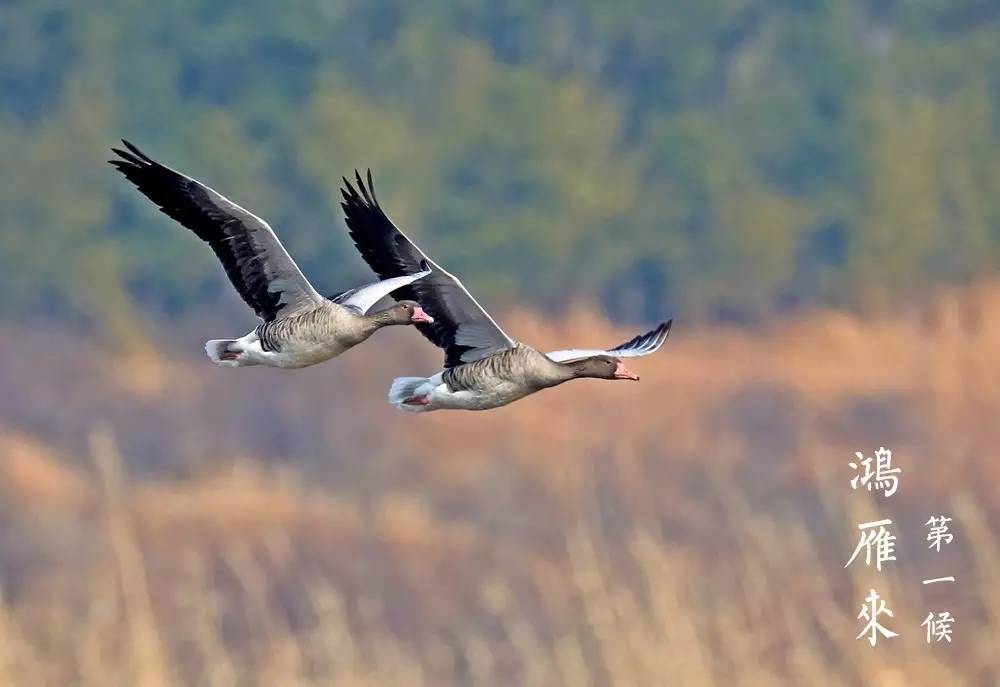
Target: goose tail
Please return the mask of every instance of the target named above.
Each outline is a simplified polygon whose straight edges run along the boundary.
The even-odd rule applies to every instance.
[[[216,365],[226,367],[239,367],[245,363],[241,360],[240,351],[233,345],[238,343],[238,340],[230,339],[220,339],[218,340],[210,340],[205,343],[205,350],[208,356]]]
[[[433,409],[429,404],[429,395],[433,388],[430,379],[422,377],[400,377],[393,380],[388,395],[389,403],[399,409],[411,412],[427,412]]]

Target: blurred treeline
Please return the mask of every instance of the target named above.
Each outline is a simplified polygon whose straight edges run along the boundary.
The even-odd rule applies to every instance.
[[[212,255],[155,211],[104,164],[109,146],[124,135],[161,160],[210,184],[269,220],[317,286],[329,293],[366,275],[344,235],[337,193],[341,175],[371,167],[386,210],[491,305],[527,302],[556,310],[574,299],[595,299],[627,320],[674,314],[745,321],[800,305],[894,303],[943,281],[963,281],[998,266],[1000,247],[1000,4],[986,0],[709,0],[592,2],[346,0],[303,3],[203,0],[157,3],[120,0],[92,3],[49,0],[0,5],[0,316],[70,317],[113,326],[138,303],[155,310],[188,311],[228,291]]]

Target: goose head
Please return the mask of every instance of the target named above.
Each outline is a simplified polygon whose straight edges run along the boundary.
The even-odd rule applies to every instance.
[[[639,376],[630,371],[619,358],[607,355],[596,355],[567,363],[572,369],[575,377],[586,378],[615,379],[639,381]]]
[[[376,318],[386,325],[405,325],[423,323],[433,323],[434,319],[427,313],[423,309],[416,301],[408,300],[402,300],[389,307],[375,314]]]

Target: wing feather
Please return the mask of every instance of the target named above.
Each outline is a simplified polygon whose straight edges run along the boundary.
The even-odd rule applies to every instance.
[[[434,323],[419,323],[416,328],[433,343],[445,351],[445,368],[475,361],[514,346],[514,342],[471,295],[458,279],[435,263],[424,253],[385,215],[376,198],[371,173],[369,169],[366,184],[359,172],[355,173],[357,187],[344,177],[342,205],[350,235],[363,258],[380,278],[387,279],[407,275],[421,270],[423,263],[430,267],[431,273],[425,278],[397,289],[393,297],[417,301],[435,319]]]
[[[569,349],[550,352],[546,354],[550,359],[556,362],[566,362],[599,355],[607,355],[620,358],[644,356],[657,351],[664,343],[669,335],[673,320],[668,320],[650,331],[639,335],[617,346],[605,350],[599,349]]]
[[[331,298],[333,302],[355,310],[360,314],[365,314],[380,300],[394,291],[428,275],[432,272],[428,268],[418,273],[399,277],[395,277],[372,283],[351,289]]]
[[[123,139],[126,150],[111,148],[118,158],[109,161],[165,214],[189,229],[210,246],[222,264],[231,282],[246,303],[265,321],[315,306],[324,301],[306,279],[267,223],[210,188],[151,159],[135,146]]]

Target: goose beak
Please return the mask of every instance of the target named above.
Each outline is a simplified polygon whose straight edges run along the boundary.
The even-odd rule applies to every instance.
[[[415,306],[412,313],[411,320],[412,323],[434,323],[434,318],[428,314],[419,306]]]
[[[621,379],[639,381],[639,376],[635,374],[626,368],[623,362],[619,361],[615,370],[614,375],[614,379]]]

